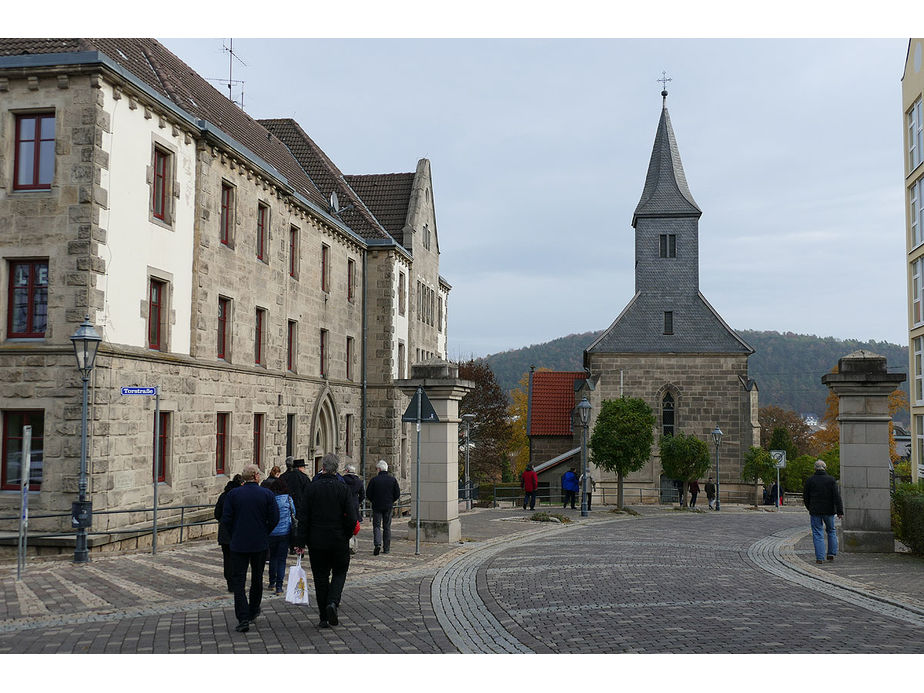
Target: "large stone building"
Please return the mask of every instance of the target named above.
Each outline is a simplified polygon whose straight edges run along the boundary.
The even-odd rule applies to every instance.
[[[921,306],[924,299],[924,165],[924,122],[922,118],[922,104],[924,100],[924,39],[916,38],[909,41],[902,83],[903,149],[906,210],[906,239],[908,278],[909,372],[913,374],[913,381],[910,386],[912,477],[916,480],[924,477],[924,366],[924,313]]]
[[[408,400],[392,383],[408,376],[409,364],[446,356],[448,283],[439,276],[439,246],[429,161],[421,159],[413,173],[345,176],[295,122],[287,119],[255,121],[158,42],[146,39],[0,39],[0,305],[7,315],[0,323],[0,405],[3,435],[0,515],[18,508],[22,425],[33,426],[32,513],[68,512],[77,492],[81,422],[81,383],[69,338],[87,314],[103,339],[90,383],[89,494],[95,512],[150,507],[156,482],[162,505],[211,503],[231,475],[253,460],[265,469],[291,456],[307,458],[309,469],[328,451],[369,472],[378,458],[388,459],[400,480],[409,474],[408,430],[399,420]],[[161,453],[154,460],[154,398],[120,395],[122,386],[159,386]],[[108,530],[150,521],[150,514],[95,514],[93,530]],[[45,531],[68,528],[69,519],[33,520],[30,528]]]

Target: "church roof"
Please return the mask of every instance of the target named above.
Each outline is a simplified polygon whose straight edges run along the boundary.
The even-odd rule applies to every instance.
[[[701,211],[695,202],[688,187],[666,104],[662,111],[654,143],[644,188],[632,220],[633,228],[639,216],[655,216],[659,217],[674,216],[701,216]]]
[[[568,372],[550,371],[538,371],[533,373],[530,406],[530,429],[527,435],[568,436],[572,435],[571,416],[575,405],[574,396],[576,381],[582,381],[589,376],[585,371]]]

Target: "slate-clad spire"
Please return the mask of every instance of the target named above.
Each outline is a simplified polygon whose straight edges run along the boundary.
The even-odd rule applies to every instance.
[[[701,216],[701,211],[695,202],[687,184],[666,104],[664,105],[657,131],[644,187],[640,201],[633,215],[632,224],[634,228],[639,217],[653,217]],[[666,91],[661,94],[666,96]]]

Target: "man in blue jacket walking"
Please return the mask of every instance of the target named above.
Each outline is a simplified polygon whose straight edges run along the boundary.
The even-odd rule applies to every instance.
[[[235,613],[238,620],[237,632],[247,632],[251,623],[260,613],[263,590],[263,574],[270,533],[279,521],[279,512],[273,492],[259,485],[262,474],[257,465],[249,464],[242,471],[243,485],[230,491],[225,499],[221,522],[231,534],[230,551]],[[251,571],[251,584],[248,598],[245,589],[248,564]]]

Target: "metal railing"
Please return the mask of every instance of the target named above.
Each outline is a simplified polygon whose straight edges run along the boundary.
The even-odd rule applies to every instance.
[[[624,486],[623,493],[623,505],[667,505],[679,503],[679,492],[675,489],[663,489],[632,487]],[[482,504],[489,502],[492,508],[522,506],[525,495],[520,487],[506,484],[492,484],[490,497],[481,499]],[[594,506],[613,505],[617,504],[618,492],[616,482],[597,482],[593,495]],[[544,504],[552,506],[563,503],[564,494],[559,488],[539,487],[536,498],[538,507]],[[746,504],[753,505],[753,492],[731,492],[721,491],[721,503]],[[696,503],[706,504],[705,495],[701,490]],[[577,492],[577,502],[580,503],[580,492]],[[460,501],[464,501],[464,496],[460,493]]]

